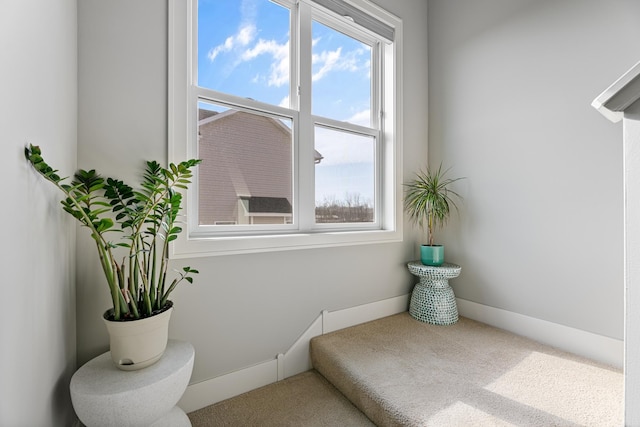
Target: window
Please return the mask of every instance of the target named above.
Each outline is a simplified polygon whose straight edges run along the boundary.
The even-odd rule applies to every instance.
[[[174,256],[190,256],[394,241],[401,240],[400,104],[396,101],[400,86],[402,21],[365,0],[170,0],[169,99],[169,158],[173,161],[194,157],[202,159],[186,198],[186,231],[174,246]]]

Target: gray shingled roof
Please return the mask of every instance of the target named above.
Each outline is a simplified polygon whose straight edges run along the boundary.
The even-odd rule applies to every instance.
[[[202,120],[215,115],[219,113],[217,112],[204,109],[198,109],[198,116],[199,114],[198,120]]]
[[[248,202],[248,213],[292,213],[292,208],[290,203],[287,198],[275,197],[241,197],[241,199]]]

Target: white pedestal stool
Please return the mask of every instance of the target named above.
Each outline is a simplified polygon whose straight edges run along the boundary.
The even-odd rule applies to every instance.
[[[105,427],[109,426],[120,427],[138,426],[169,427],[190,427],[191,424],[187,416],[179,407],[175,406],[185,391],[191,376],[194,360],[194,348],[189,342],[169,340],[165,353],[159,361],[148,367],[135,371],[124,371],[117,368],[111,359],[109,351],[88,362],[75,372],[70,383],[70,388],[72,403],[78,417],[86,427]]]

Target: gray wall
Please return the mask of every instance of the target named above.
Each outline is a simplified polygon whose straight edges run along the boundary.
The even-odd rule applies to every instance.
[[[594,98],[640,59],[640,1],[569,0],[557,1],[524,0],[429,0],[429,58],[430,116],[429,147],[430,163],[452,165],[454,173],[468,178],[460,188],[466,197],[460,217],[442,236],[450,254],[464,266],[462,276],[453,284],[457,295],[461,298],[622,340],[623,336],[623,205],[622,128],[612,124],[589,105]]]
[[[23,149],[27,142],[41,146],[48,161],[66,172],[75,171],[76,151],[76,0],[38,0],[28,1],[2,1],[0,8],[0,51],[3,57],[0,72],[0,166],[2,171],[3,193],[0,212],[3,245],[0,267],[3,273],[0,319],[0,426],[70,426],[75,420],[70,401],[68,385],[76,366],[75,303],[74,269],[75,261],[75,224],[60,208],[58,190],[35,174],[24,160]]]
[[[637,60],[631,44],[640,37],[640,4],[634,1],[430,0],[428,21],[429,63],[427,67],[427,1],[377,0],[379,4],[405,20],[404,91],[404,178],[426,162],[428,132],[431,163],[453,165],[452,173],[468,177],[458,188],[465,196],[461,214],[439,237],[447,246],[447,258],[463,265],[463,274],[453,282],[458,297],[619,339],[623,334],[622,193],[622,161],[621,132],[590,107],[591,100]],[[194,285],[182,286],[175,294],[176,308],[171,326],[171,337],[192,341],[197,353],[192,382],[204,380],[269,359],[286,350],[323,309],[335,310],[407,293],[413,282],[403,264],[416,255],[417,236],[405,223],[405,243],[204,258],[186,261],[202,272]],[[166,4],[151,0],[105,2],[88,0],[79,2],[79,165],[132,180],[142,159],[166,160],[166,18]],[[99,315],[110,303],[87,235],[78,235],[78,355],[80,364],[107,349],[107,338]]]
[[[640,38],[640,5],[637,1],[429,0],[429,112],[427,108],[427,1],[376,1],[405,20],[404,106],[404,175],[407,179],[427,158],[427,118],[432,122],[429,130],[431,163],[453,165],[453,173],[469,177],[458,189],[466,195],[461,214],[441,236],[449,258],[463,265],[463,273],[453,284],[459,297],[616,338],[622,338],[622,155],[620,126],[613,126],[588,105],[593,97],[637,61],[637,42]],[[74,304],[77,297],[78,363],[82,363],[107,349],[107,336],[99,317],[110,301],[90,241],[81,229],[74,258],[75,224],[60,211],[57,193],[27,168],[21,153],[26,142],[42,145],[48,160],[67,174],[76,169],[76,152],[81,168],[96,167],[105,173],[132,180],[142,159],[166,160],[166,4],[154,0],[114,1],[84,0],[78,3],[78,56],[76,64],[76,2],[72,0],[4,2],[0,16],[0,49],[8,66],[2,68],[0,113],[1,169],[7,172],[2,214],[6,244],[1,260],[5,278],[0,335],[5,351],[0,352],[0,425],[70,425],[73,419],[67,385],[75,367]],[[405,243],[194,259],[188,262],[202,272],[195,284],[178,289],[171,337],[192,341],[198,351],[192,383],[269,359],[287,349],[322,309],[339,309],[407,293],[413,282],[403,265],[416,254],[414,233],[405,224]]]
[[[414,256],[417,246],[410,230],[406,228],[404,243],[320,249],[194,259],[185,261],[201,272],[193,285],[182,286],[174,294],[175,307],[169,336],[190,341],[196,348],[196,358],[192,382],[198,382],[267,360],[273,360],[277,353],[286,351],[323,309],[336,310],[408,293],[414,282],[404,266]],[[167,29],[167,12],[165,3],[154,0],[119,1],[84,0],[78,3],[79,25],[79,165],[126,179],[138,179],[136,171],[144,159],[157,159],[165,163],[167,154]],[[408,171],[426,162],[427,140],[427,103],[426,2],[385,0],[378,3],[405,20],[404,108],[404,163]],[[107,336],[99,316],[109,305],[108,294],[87,235],[80,233],[78,237],[78,358],[81,363],[107,350]]]

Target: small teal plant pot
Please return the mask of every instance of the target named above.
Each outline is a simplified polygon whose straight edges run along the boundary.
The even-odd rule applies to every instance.
[[[422,245],[420,249],[421,260],[422,264],[430,266],[441,266],[444,262],[444,245],[432,245],[434,246],[426,245]]]

